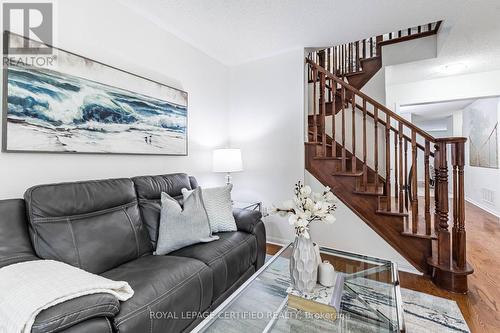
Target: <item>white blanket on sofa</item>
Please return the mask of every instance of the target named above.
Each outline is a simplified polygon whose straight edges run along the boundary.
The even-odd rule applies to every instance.
[[[16,333],[21,332],[30,332],[36,316],[43,310],[65,301],[85,295],[99,293],[108,293],[116,296],[120,301],[124,301],[132,297],[134,292],[127,282],[120,281],[116,282],[88,272],[61,262],[49,260],[37,260],[14,264],[0,269],[0,332]]]

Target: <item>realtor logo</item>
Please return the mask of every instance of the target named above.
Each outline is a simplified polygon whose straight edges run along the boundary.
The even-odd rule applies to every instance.
[[[10,2],[8,3],[3,3],[3,30],[18,34],[26,38],[18,45],[8,45],[4,50],[4,54],[52,54],[52,48],[48,46],[53,44],[53,4],[49,2],[43,3],[24,3]]]

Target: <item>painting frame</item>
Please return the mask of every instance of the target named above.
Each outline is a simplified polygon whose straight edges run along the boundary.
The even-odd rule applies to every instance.
[[[135,152],[91,151],[74,151],[40,150],[18,149],[9,149],[8,144],[9,137],[8,126],[8,118],[9,114],[8,103],[8,90],[9,66],[5,65],[5,60],[3,60],[2,77],[2,140],[1,151],[7,153],[25,153],[48,154],[63,154],[96,155],[128,155],[151,156],[189,156],[189,94],[185,91],[135,73],[127,71],[122,69],[75,53],[67,50],[56,47],[52,45],[43,44],[53,49],[81,59],[106,68],[110,70],[125,74],[140,81],[141,80],[175,91],[185,96],[185,127],[184,152],[180,153],[160,152],[156,153],[148,152]],[[7,31],[3,31],[3,59],[10,56],[6,52],[8,49],[11,34],[22,38],[31,41],[29,38]],[[139,93],[122,88],[110,86],[119,90],[127,91],[132,94],[139,94]],[[108,85],[95,81],[97,84]],[[166,100],[164,102],[172,104],[173,103]],[[88,82],[93,80],[86,79]]]

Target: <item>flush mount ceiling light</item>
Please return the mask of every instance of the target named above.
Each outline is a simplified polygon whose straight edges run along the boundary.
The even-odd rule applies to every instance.
[[[443,74],[447,74],[449,75],[453,74],[457,74],[464,71],[468,69],[468,65],[464,63],[460,62],[456,63],[454,63],[446,64],[439,67],[438,71]]]

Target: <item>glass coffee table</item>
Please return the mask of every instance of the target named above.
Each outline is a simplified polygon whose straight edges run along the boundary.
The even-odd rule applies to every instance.
[[[290,285],[289,268],[289,259],[293,248],[291,244],[281,249],[276,255],[267,260],[264,266],[200,323],[192,332],[221,332],[225,333],[282,332],[394,332],[404,331],[404,325],[397,267],[393,262],[327,248],[320,248],[322,259],[330,261],[334,266],[337,274],[344,274],[344,285],[340,309],[336,321],[331,321],[318,315],[307,313],[288,307],[287,289]]]

